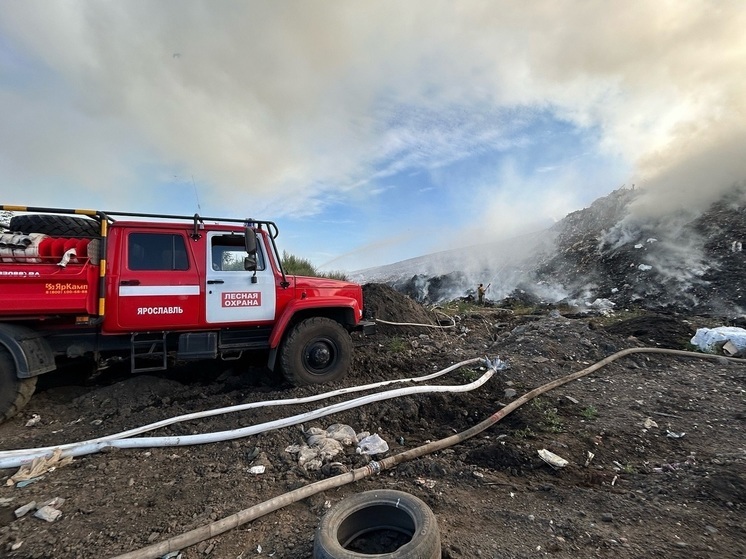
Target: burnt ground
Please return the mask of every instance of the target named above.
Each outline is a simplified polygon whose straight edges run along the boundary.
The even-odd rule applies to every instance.
[[[437,516],[444,558],[613,557],[744,557],[746,551],[746,439],[744,435],[746,366],[725,361],[642,354],[622,358],[583,378],[537,397],[472,439],[373,476],[313,496],[181,551],[182,558],[310,558],[314,531],[327,509],[352,493],[385,487],[406,491],[423,499]],[[373,404],[304,423],[306,428],[342,423],[380,435],[391,446],[386,457],[468,429],[535,387],[582,369],[619,350],[639,346],[683,348],[695,329],[713,320],[681,315],[618,311],[609,318],[575,313],[570,309],[476,307],[462,302],[439,309],[455,319],[456,327],[444,330],[383,325],[374,337],[355,337],[356,354],[349,376],[332,386],[291,388],[267,372],[252,374],[239,365],[220,371],[193,370],[161,376],[126,376],[112,371],[92,383],[56,382],[50,377],[20,416],[0,426],[0,448],[11,449],[71,442],[108,434],[184,413],[254,401],[304,396],[355,384],[423,375],[473,357],[499,357],[510,365],[480,388],[464,394],[420,394]],[[22,488],[4,485],[15,470],[0,470],[0,556],[12,558],[112,557],[182,533],[368,460],[349,447],[329,466],[308,472],[286,448],[304,441],[300,427],[289,427],[232,441],[185,447],[116,450],[79,457]],[[319,403],[253,410],[164,427],[154,434],[173,435],[221,431],[315,409]],[[442,316],[381,285],[367,285],[365,296],[380,320],[436,323]],[[17,520],[13,511],[31,501],[39,502],[61,496],[62,517],[50,524],[28,514]],[[450,373],[433,384],[459,384],[476,379],[485,370],[473,365]],[[556,470],[538,456],[545,448],[570,462]],[[251,474],[251,466],[265,465],[265,473]],[[34,413],[41,417],[37,425],[25,426]]]

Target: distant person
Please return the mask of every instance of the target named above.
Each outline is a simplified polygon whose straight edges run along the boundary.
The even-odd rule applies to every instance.
[[[482,283],[481,282],[478,286],[477,291],[478,304],[483,306],[484,302],[484,297],[486,292],[486,288],[484,287]]]

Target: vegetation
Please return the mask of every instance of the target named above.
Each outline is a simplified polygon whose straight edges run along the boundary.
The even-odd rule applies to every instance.
[[[285,272],[291,275],[301,275],[306,276],[321,277],[346,281],[348,277],[342,272],[337,271],[325,272],[320,272],[313,266],[309,260],[301,258],[283,251],[282,260],[282,265]]]
[[[405,341],[397,336],[390,339],[389,344],[389,350],[394,353],[402,353],[407,349],[407,345]]]
[[[562,419],[559,417],[557,408],[552,406],[550,402],[541,398],[537,398],[532,401],[532,406],[541,413],[542,417],[541,423],[549,432],[556,433],[564,431],[564,427]]]
[[[581,414],[585,420],[595,420],[598,415],[598,411],[592,404],[582,410]]]

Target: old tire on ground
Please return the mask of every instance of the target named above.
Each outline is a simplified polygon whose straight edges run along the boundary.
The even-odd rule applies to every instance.
[[[315,535],[313,559],[363,559],[373,557],[384,559],[441,559],[440,537],[435,516],[426,504],[415,496],[397,490],[375,490],[356,494],[342,501],[328,511],[321,521]],[[403,534],[408,540],[396,549],[383,550],[374,546],[364,549],[365,553],[356,550],[362,538],[376,539],[376,533],[384,533],[388,531]]]
[[[279,363],[283,374],[288,381],[297,386],[330,382],[339,379],[346,373],[351,361],[352,341],[347,331],[336,321],[323,317],[314,317],[302,321],[295,325],[282,344],[279,353]]]
[[[47,214],[27,214],[12,217],[9,223],[9,230],[27,233],[40,233],[52,236],[65,237],[96,237],[100,235],[100,227],[99,223],[91,219],[84,217]]]
[[[16,366],[9,352],[0,346],[0,423],[15,416],[28,402],[34,393],[37,381],[37,377],[25,379],[21,379],[16,376]]]

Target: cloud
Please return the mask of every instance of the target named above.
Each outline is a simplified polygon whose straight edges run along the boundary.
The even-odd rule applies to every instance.
[[[276,215],[311,215],[341,194],[378,187],[374,182],[401,173],[431,171],[468,159],[511,150],[529,143],[521,132],[536,114],[548,114],[579,129],[597,131],[596,151],[629,164],[651,195],[637,206],[642,211],[678,204],[703,204],[720,189],[746,175],[746,158],[740,157],[745,125],[746,8],[738,1],[626,2],[543,1],[508,4],[484,0],[351,3],[193,1],[45,2],[32,0],[4,4],[1,14],[0,99],[0,174],[28,188],[29,195],[40,199],[58,184],[77,184],[90,193],[138,200],[151,196],[146,187],[132,188],[133,180],[146,178],[149,167],[162,167],[208,186],[212,204],[230,205],[240,193]],[[549,198],[559,212],[577,198],[563,169],[545,174],[544,180],[558,181]],[[496,187],[484,195],[489,208],[503,205],[508,195]],[[523,212],[550,202],[542,200],[512,205]],[[528,179],[516,170],[517,183]]]

